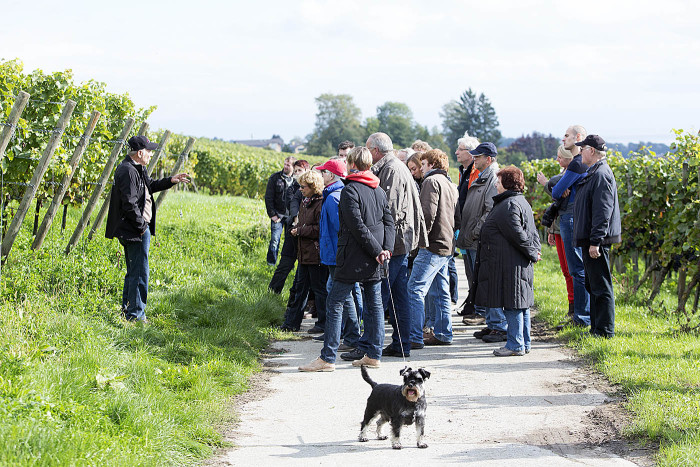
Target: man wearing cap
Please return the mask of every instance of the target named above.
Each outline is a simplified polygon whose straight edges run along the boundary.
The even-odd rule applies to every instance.
[[[566,131],[562,140],[563,146],[575,155],[564,172],[562,177],[552,189],[552,197],[556,199],[569,198],[565,209],[559,212],[559,226],[569,273],[573,281],[574,300],[572,322],[575,326],[590,326],[590,298],[585,285],[585,275],[583,261],[584,253],[581,248],[576,246],[574,234],[574,207],[578,184],[585,177],[588,167],[582,159],[578,143],[584,140],[587,135],[586,129],[580,125],[571,125]]]
[[[344,185],[343,180],[347,175],[346,165],[344,161],[339,159],[332,159],[315,169],[320,171],[324,182],[323,199],[320,222],[320,233],[319,238],[321,263],[328,266],[330,274],[328,284],[328,291],[330,292],[335,274],[339,224],[339,201]],[[343,352],[354,350],[360,337],[359,321],[354,300],[352,295],[348,295],[343,302],[343,309],[341,333],[343,341],[338,350]]]
[[[189,182],[188,174],[183,173],[153,181],[146,172],[146,168],[158,144],[149,141],[146,136],[135,136],[127,140],[131,151],[115,170],[114,183],[111,193],[105,236],[110,239],[116,237],[123,246],[127,272],[125,278],[122,299],[122,312],[129,321],[139,320],[146,323],[145,308],[147,301],[149,272],[148,257],[151,236],[155,235],[156,215],[156,207],[152,193],[168,189],[181,182]]]
[[[470,151],[474,161],[474,168],[479,171],[479,175],[468,189],[462,210],[460,231],[457,240],[457,247],[466,250],[465,260],[471,268],[473,280],[476,267],[477,250],[482,226],[493,206],[493,197],[498,194],[496,183],[498,167],[496,162],[497,154],[496,146],[490,142],[485,142],[478,145],[474,150]],[[475,333],[475,337],[483,339],[487,342],[506,342],[506,335],[507,323],[502,308],[489,308],[475,305],[475,313],[464,315],[463,322],[469,325],[477,325],[486,322],[487,327]]]
[[[585,285],[590,295],[590,332],[593,336],[609,338],[614,337],[614,318],[615,312],[614,295],[609,258],[610,244],[621,242],[621,224],[616,181],[613,173],[606,160],[606,143],[599,135],[589,135],[582,141],[575,144],[581,147],[581,156],[584,163],[589,166],[586,176],[579,182],[574,209],[574,234],[576,245],[582,248],[585,273]]]

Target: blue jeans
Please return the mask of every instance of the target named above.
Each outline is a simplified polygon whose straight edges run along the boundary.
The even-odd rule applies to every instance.
[[[507,341],[505,347],[510,350],[515,351],[521,351],[530,350],[531,345],[530,332],[530,313],[529,308],[519,309],[504,308],[503,311],[508,324],[507,329]]]
[[[581,248],[574,246],[575,239],[573,237],[573,214],[564,214],[560,216],[560,233],[564,246],[567,263],[570,275],[573,279],[574,299],[574,314],[573,321],[577,324],[586,326],[590,326],[591,322],[590,315],[590,301],[589,294],[585,286],[585,273]]]
[[[436,304],[439,299],[439,292],[438,288],[440,281],[436,279],[434,279],[427,294],[425,302],[425,317],[424,328],[429,328],[433,329],[435,325],[437,310]]]
[[[358,343],[357,348],[365,353],[372,359],[381,359],[384,336],[384,321],[381,290],[381,281],[363,282],[365,311],[364,316],[364,332]],[[356,283],[346,283],[338,281],[334,281],[327,300],[326,326],[324,336],[324,345],[321,351],[321,358],[328,363],[335,363],[341,336],[342,317],[344,302],[351,295]]]
[[[127,320],[131,321],[136,320],[145,321],[145,307],[147,302],[149,275],[148,255],[149,251],[151,235],[148,229],[141,237],[141,241],[120,241],[124,249],[124,253],[126,268],[122,298],[122,310]]]
[[[435,315],[434,332],[436,338],[445,342],[452,342],[452,331],[449,288],[448,262],[451,255],[445,256],[436,255],[425,248],[421,248],[413,263],[413,268],[408,284],[408,298],[411,318],[410,333],[410,342],[423,343],[423,327],[425,320],[425,299],[434,281],[437,281],[437,299],[433,302],[436,309]]]
[[[267,261],[268,265],[275,265],[277,261],[277,257],[278,253],[281,236],[284,228],[284,222],[275,222],[271,220],[271,237],[268,248],[267,257]]]
[[[410,340],[409,338],[411,321],[407,297],[408,269],[408,255],[396,255],[391,258],[389,262],[389,280],[382,279],[382,289],[383,309],[387,311],[389,319],[393,329],[391,346],[398,351],[402,349],[405,356],[409,356],[410,352]],[[389,299],[393,299],[393,307]]]
[[[360,337],[360,332],[358,316],[355,307],[354,298],[353,300],[352,294],[348,294],[343,303],[343,308],[341,332],[344,344],[352,347],[356,347]],[[327,285],[327,290],[329,294],[332,288],[336,267],[335,265],[328,265],[329,275]],[[328,302],[327,300],[326,310],[328,306]]]

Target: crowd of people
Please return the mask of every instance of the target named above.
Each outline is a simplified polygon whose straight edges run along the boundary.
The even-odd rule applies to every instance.
[[[530,309],[534,304],[534,264],[541,259],[539,234],[530,205],[524,197],[525,180],[521,170],[513,166],[499,168],[497,146],[466,135],[458,140],[456,155],[459,166],[459,180],[450,180],[448,155],[418,139],[410,148],[395,150],[389,135],[375,132],[360,148],[348,141],[340,143],[337,156],[312,168],[307,161],[286,158],[283,170],[270,176],[265,195],[266,208],[272,224],[267,263],[276,266],[269,289],[281,294],[286,278],[298,263],[281,329],[299,332],[306,309],[317,319],[309,332],[324,344],[317,359],[299,367],[299,371],[333,371],[338,357],[357,366],[378,367],[383,357],[407,357],[426,346],[443,346],[452,344],[452,306],[457,304],[457,276],[454,257],[462,254],[470,294],[456,310],[466,325],[485,325],[473,335],[483,341],[504,344],[493,352],[495,356],[521,356],[530,352]],[[548,243],[556,246],[568,293],[568,319],[560,325],[589,326],[591,335],[611,338],[614,334],[614,302],[609,257],[610,244],[620,241],[620,218],[615,179],[606,161],[605,141],[597,135],[587,135],[584,128],[576,124],[567,129],[556,157],[563,172],[550,180],[540,173],[537,178],[554,200],[547,216],[556,219],[548,231]],[[385,317],[393,327],[391,342],[384,343]],[[286,235],[280,251],[279,247],[282,230]]]

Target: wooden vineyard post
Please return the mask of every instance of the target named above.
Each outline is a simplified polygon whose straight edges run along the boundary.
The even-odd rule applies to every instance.
[[[64,252],[68,254],[77,243],[88,223],[91,215],[111,175],[116,160],[119,156],[123,148],[127,138],[135,122],[134,118],[128,118],[120,135],[114,146],[109,158],[104,168],[100,178],[92,194],[77,226]]]
[[[170,137],[171,133],[169,130],[165,130],[162,137],[158,148],[152,158],[147,167],[147,173],[149,177],[150,177],[156,165],[160,158],[163,153],[167,143]]]
[[[33,176],[8,229],[5,237],[2,242],[1,253],[3,259],[8,255],[17,236],[30,205],[35,196],[44,175],[48,167],[50,160],[61,141],[62,135],[69,122],[74,109],[76,105],[76,101],[67,100],[61,114],[44,151],[35,169]]]
[[[0,157],[1,159],[13,135],[20,117],[29,99],[30,95],[24,91],[20,91],[16,99],[7,121],[3,126],[0,136]]]
[[[72,157],[69,162],[70,169],[64,176],[61,182],[49,208],[43,220],[32,245],[32,249],[36,250],[40,248],[45,238],[67,190],[80,160],[88,145],[93,132],[101,115],[100,112],[93,111],[84,133],[74,151]]]
[[[88,240],[91,240],[94,234],[99,228],[103,221],[109,209],[110,201],[110,196],[108,195],[105,199],[91,228],[88,234]],[[148,122],[143,122],[140,127],[138,132],[138,136],[145,136],[149,126]]]
[[[180,155],[175,165],[172,170],[171,176],[177,175],[184,165],[188,155],[197,139],[190,137],[187,142],[183,151]],[[164,199],[167,194],[167,190],[160,193],[156,201],[156,209],[158,209],[162,203]]]

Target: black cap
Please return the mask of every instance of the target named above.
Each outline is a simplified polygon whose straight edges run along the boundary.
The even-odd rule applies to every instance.
[[[607,149],[605,141],[598,135],[594,135],[592,134],[587,136],[583,141],[575,143],[575,145],[580,146],[590,146],[597,150],[602,151],[606,151]]]
[[[468,151],[474,156],[481,155],[493,157],[497,157],[497,151],[496,147],[493,143],[489,142],[479,144],[474,150]]]
[[[129,146],[132,151],[138,151],[142,149],[150,150],[154,150],[158,148],[158,144],[150,141],[148,139],[146,136],[132,136],[128,141]]]

